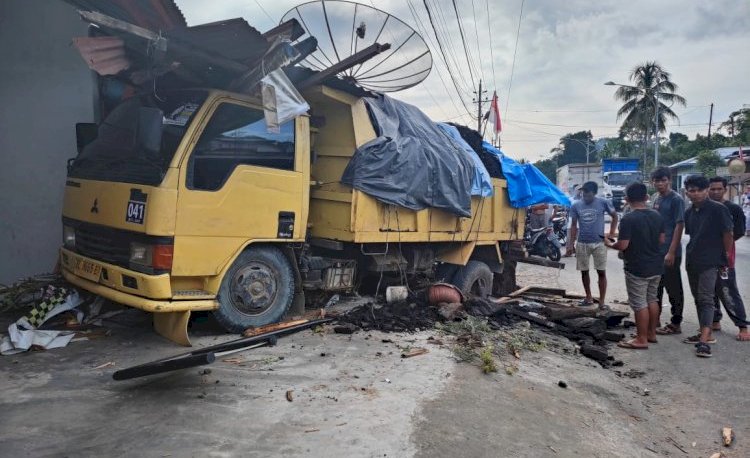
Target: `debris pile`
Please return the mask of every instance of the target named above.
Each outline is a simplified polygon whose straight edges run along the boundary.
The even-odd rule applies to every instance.
[[[605,367],[623,365],[608,354],[608,343],[624,339],[624,333],[614,330],[629,313],[609,310],[599,310],[594,307],[579,307],[580,296],[568,294],[565,290],[536,287],[524,287],[505,297],[497,299],[486,299],[471,297],[462,303],[440,303],[434,306],[420,299],[421,295],[417,295],[410,301],[402,301],[384,305],[369,303],[356,308],[336,319],[348,333],[356,331],[355,327],[365,330],[379,330],[385,332],[399,332],[423,330],[433,328],[438,323],[473,322],[473,318],[482,318],[491,330],[505,330],[522,322],[528,322],[547,332],[567,338],[579,345],[581,354],[598,362]]]

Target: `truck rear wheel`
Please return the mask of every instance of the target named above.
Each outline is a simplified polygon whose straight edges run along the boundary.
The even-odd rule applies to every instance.
[[[256,327],[274,323],[281,319],[292,303],[295,289],[293,267],[285,255],[277,248],[269,246],[249,248],[239,255],[223,278],[219,292],[220,308],[213,312],[218,322],[229,331],[241,332],[250,327]]]
[[[472,260],[464,266],[460,267],[455,274],[451,283],[457,287],[466,295],[472,295],[484,298],[490,295],[492,291],[493,277],[492,271],[484,262]]]

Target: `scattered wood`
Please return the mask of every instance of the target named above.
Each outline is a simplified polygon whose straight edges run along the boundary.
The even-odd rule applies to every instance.
[[[276,323],[258,327],[246,329],[243,333],[243,337],[251,337],[269,332],[285,329],[294,326],[310,322],[306,319],[299,319],[301,320],[285,321],[287,322]]]
[[[730,446],[733,440],[733,435],[734,437],[733,431],[731,427],[723,427],[722,430],[722,434],[723,442],[724,446]]]
[[[320,431],[320,429],[314,428],[312,429],[308,429],[303,432],[307,433],[318,432]]]
[[[429,350],[425,348],[417,347],[404,352],[402,352],[401,357],[404,358],[408,358],[425,354],[429,352]]]
[[[97,370],[116,366],[115,362],[110,362],[112,361],[105,363],[95,367],[92,369]]]
[[[596,317],[596,310],[579,307],[574,308],[572,307],[545,307],[543,312],[550,320],[559,321],[576,318],[587,317]]]
[[[247,360],[241,357],[229,357],[231,358],[226,358],[222,359],[222,362],[233,364],[237,364],[238,365],[243,363]]]
[[[585,334],[594,337],[604,332],[607,326],[605,322],[599,319],[591,317],[579,317],[581,318],[566,319],[561,321],[565,326],[576,332]]]
[[[528,291],[532,293],[539,293],[552,295],[557,296],[563,296],[567,293],[565,289],[556,288],[552,288],[536,286],[532,286]]]
[[[286,399],[288,402],[292,402],[293,400],[293,390],[287,390],[285,395]]]
[[[533,287],[531,286],[525,286],[513,292],[508,296],[513,297],[517,297],[522,295],[528,291]]]
[[[583,355],[600,362],[606,362],[609,356],[606,348],[601,346],[593,345],[589,344],[585,344],[581,346],[580,351]]]
[[[528,321],[533,322],[542,326],[552,329],[559,328],[556,324],[540,316],[530,314],[530,313],[515,309],[516,308],[511,308],[507,311]]]

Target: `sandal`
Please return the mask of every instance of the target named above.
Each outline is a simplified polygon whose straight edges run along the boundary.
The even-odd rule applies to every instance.
[[[683,343],[692,344],[699,344],[701,343],[700,338],[700,334],[697,334],[692,336],[688,337],[683,340]],[[714,344],[717,342],[715,338],[715,337],[712,336],[707,342],[704,343],[709,344]]]
[[[648,339],[648,342],[651,343],[658,343],[658,340],[656,339]],[[637,338],[637,334],[635,333],[631,333],[630,336],[632,338]],[[749,333],[748,338],[750,341],[750,335]]]
[[[681,334],[681,328],[677,325],[670,323],[661,328],[657,328],[655,332],[660,335],[672,335]]]
[[[711,349],[711,348],[708,344],[704,343],[700,343],[696,344],[696,356],[701,357],[707,358],[712,356]]]
[[[622,341],[617,343],[617,346],[621,348],[643,350],[648,349],[648,345],[643,345],[634,343],[634,339],[630,341]]]
[[[580,303],[579,306],[583,307],[590,306],[594,305],[593,299],[592,301],[588,301],[588,300],[584,298]]]
[[[750,340],[750,333],[746,332],[742,333],[742,332],[736,336],[736,340],[738,341],[745,342],[749,342]]]

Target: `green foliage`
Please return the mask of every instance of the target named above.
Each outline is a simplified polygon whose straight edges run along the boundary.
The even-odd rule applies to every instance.
[[[703,150],[697,155],[696,166],[705,176],[714,176],[716,173],[716,168],[726,165],[725,163],[713,150]]]
[[[481,368],[483,373],[487,374],[493,372],[497,372],[497,367],[494,360],[493,353],[493,346],[485,346],[480,352]]]

